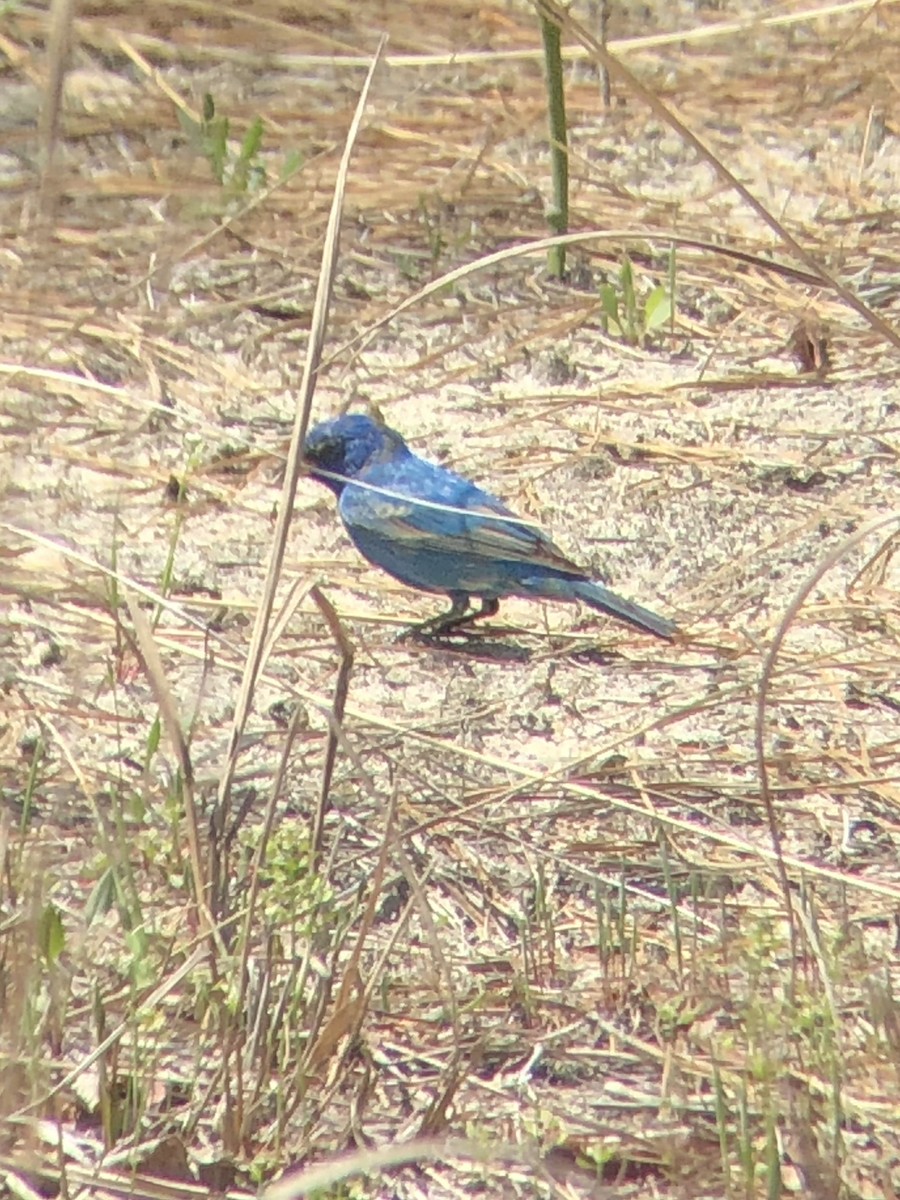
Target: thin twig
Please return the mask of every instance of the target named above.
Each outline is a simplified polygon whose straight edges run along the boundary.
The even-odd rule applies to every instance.
[[[312,586],[311,595],[323,615],[340,653],[340,664],[329,721],[329,729],[317,803],[313,816],[309,842],[310,846],[310,870],[315,871],[321,854],[324,832],[324,822],[330,807],[331,783],[344,716],[354,658],[354,651],[332,604],[317,586]]]

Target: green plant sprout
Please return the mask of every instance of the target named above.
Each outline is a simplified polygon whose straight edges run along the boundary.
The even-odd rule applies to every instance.
[[[670,256],[666,283],[653,286],[641,300],[636,289],[633,268],[629,256],[625,253],[615,281],[602,283],[598,289],[601,303],[604,332],[633,346],[645,346],[650,338],[667,324],[673,326],[675,311],[675,272],[673,251]]]
[[[252,121],[240,144],[236,146],[230,142],[230,120],[217,112],[212,94],[206,93],[203,98],[202,114],[200,120],[196,121],[181,110],[177,113],[180,124],[197,151],[209,164],[214,178],[230,198],[243,197],[257,192],[267,185],[268,179],[265,167],[261,160],[261,154],[264,125],[259,116]]]

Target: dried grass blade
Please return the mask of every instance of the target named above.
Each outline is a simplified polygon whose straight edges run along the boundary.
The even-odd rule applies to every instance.
[[[126,601],[133,624],[137,651],[143,664],[145,673],[157,703],[164,726],[181,769],[183,802],[196,904],[200,927],[213,938],[211,948],[214,955],[216,950],[215,929],[209,906],[208,881],[201,852],[198,821],[194,793],[194,775],[189,748],[176,702],[169,686],[164,667],[150,624],[135,600],[126,594]]]
[[[219,789],[217,823],[221,831],[236,767],[241,737],[249,714],[283,562],[287,537],[300,470],[303,440],[309,420],[316,378],[323,349],[332,289],[337,263],[342,205],[353,147],[360,128],[375,70],[381,57],[385,42],[383,37],[371,63],[347,137],[335,184],[313,313],[308,350],[288,455],[282,492],[264,587],[248,651],[241,687],[237,699],[230,743]]]

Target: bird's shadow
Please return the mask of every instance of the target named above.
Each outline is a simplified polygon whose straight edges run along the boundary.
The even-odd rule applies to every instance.
[[[522,645],[506,640],[501,640],[510,630],[491,631],[484,629],[476,633],[459,631],[440,634],[413,628],[402,632],[396,640],[400,643],[415,648],[439,650],[447,654],[481,661],[526,663],[532,661],[535,653]]]
[[[580,642],[563,644],[550,648],[543,641],[537,651],[511,640],[511,636],[522,632],[510,627],[493,628],[483,627],[476,632],[459,630],[443,633],[432,633],[414,626],[399,634],[395,641],[400,644],[425,650],[438,650],[447,655],[479,661],[498,662],[529,663],[550,657],[591,666],[608,666],[623,656],[616,649],[601,644]]]

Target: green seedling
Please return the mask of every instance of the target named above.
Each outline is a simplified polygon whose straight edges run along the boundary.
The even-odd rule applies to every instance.
[[[631,261],[627,253],[623,258],[616,281],[601,284],[599,290],[605,332],[634,346],[643,346],[666,325],[674,323],[675,303],[675,275],[674,254],[670,254],[667,283],[654,286],[641,298],[638,293]]]
[[[239,145],[230,141],[230,120],[219,114],[211,94],[205,93],[201,117],[198,122],[179,109],[178,117],[183,129],[199,154],[207,160],[215,180],[223,189],[229,199],[244,198],[261,190],[267,183],[267,173],[261,158],[264,124],[259,116],[253,120]]]

